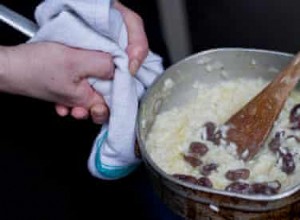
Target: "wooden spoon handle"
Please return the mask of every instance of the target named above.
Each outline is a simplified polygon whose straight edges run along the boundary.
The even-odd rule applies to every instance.
[[[268,85],[267,89],[273,90],[275,93],[277,90],[276,96],[279,100],[285,102],[286,98],[290,93],[296,85],[298,83],[300,76],[300,53],[298,53],[293,60],[276,78]],[[281,99],[280,96],[284,96]],[[268,94],[271,95],[273,94]]]
[[[242,159],[247,160],[252,159],[264,143],[272,128],[274,123],[278,116],[288,96],[297,83],[300,77],[300,52],[289,65],[267,86],[253,99],[245,106],[228,120],[226,124],[230,128],[227,133],[227,140],[236,144],[238,153]]]

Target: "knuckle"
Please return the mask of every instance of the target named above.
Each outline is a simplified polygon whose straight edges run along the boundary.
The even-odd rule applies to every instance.
[[[61,49],[62,57],[62,63],[64,70],[68,73],[76,71],[78,65],[76,61],[76,53],[73,52],[75,51],[71,51],[71,49],[64,47]]]
[[[78,84],[80,85],[75,89],[72,90],[72,94],[71,92],[68,99],[72,107],[73,106],[87,107],[87,102],[89,101],[90,97],[89,97],[90,95],[86,88],[86,86]]]
[[[106,53],[101,53],[102,59],[106,60],[108,62],[112,60],[112,56],[110,54]]]
[[[149,51],[148,44],[146,43],[142,43],[144,44],[139,44],[135,46],[135,53],[138,55],[136,56],[140,56],[144,58],[145,58]]]

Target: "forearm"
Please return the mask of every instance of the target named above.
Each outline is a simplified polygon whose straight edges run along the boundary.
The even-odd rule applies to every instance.
[[[0,92],[3,92],[15,94],[23,94],[26,86],[22,84],[23,79],[21,78],[25,76],[26,75],[21,73],[23,72],[23,73],[27,72],[27,69],[29,65],[26,61],[26,55],[22,55],[21,50],[17,47],[19,46],[9,47],[1,46],[0,49]]]
[[[43,43],[45,44],[21,44],[16,46],[6,47],[0,47],[0,64],[2,68],[0,75],[0,92],[4,92],[14,94],[32,97],[49,101],[55,101],[55,98],[51,96],[56,92],[54,88],[57,83],[52,80],[53,78],[57,77],[54,72],[57,71],[56,66],[57,60],[61,59],[62,54],[60,49],[51,44]],[[59,71],[64,72],[60,68]]]

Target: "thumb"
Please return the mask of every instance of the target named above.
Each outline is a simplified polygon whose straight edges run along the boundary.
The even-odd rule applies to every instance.
[[[122,15],[124,19],[128,34],[128,45],[127,50],[126,48],[129,58],[129,69],[132,75],[136,74],[136,73],[141,65],[148,54],[149,47],[147,37],[145,32],[142,18],[136,13],[123,5],[119,2],[115,2],[114,6]]]

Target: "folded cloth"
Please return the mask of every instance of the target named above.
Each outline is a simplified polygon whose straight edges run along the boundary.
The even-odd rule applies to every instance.
[[[155,79],[163,72],[162,59],[154,53],[150,52],[134,78],[129,72],[128,65],[129,60],[125,50],[128,43],[127,31],[122,16],[117,10],[112,7],[113,2],[109,0],[48,0],[41,3],[37,8],[35,14],[36,20],[40,28],[36,34],[29,42],[49,41],[62,43],[71,46],[79,48],[102,51],[111,54],[116,68],[115,69],[114,79],[110,81],[104,81],[94,78],[89,78],[89,82],[95,90],[104,96],[106,102],[110,109],[110,115],[108,123],[104,124],[94,142],[88,162],[88,167],[91,173],[98,178],[107,179],[117,179],[126,176],[136,168],[140,161],[136,156],[134,152],[134,147],[136,138],[135,129],[139,99],[143,94],[146,88],[150,86]]]

